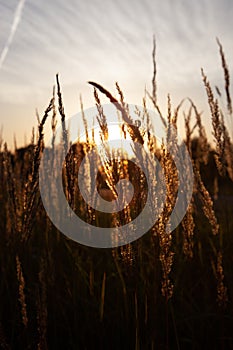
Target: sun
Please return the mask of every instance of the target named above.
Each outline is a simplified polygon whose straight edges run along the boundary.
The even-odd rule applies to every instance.
[[[126,126],[122,123],[108,123],[108,135],[107,139],[103,140],[102,136],[103,134],[100,127],[98,126],[92,128],[92,129],[88,130],[88,135],[89,141],[90,141],[96,145],[97,147],[101,147],[103,141],[104,141],[105,145],[106,143],[110,149],[115,149],[115,150],[120,148],[123,153],[127,153],[131,158],[134,154],[132,150],[133,142],[130,136],[126,130]],[[79,137],[79,142],[86,142],[86,133]]]

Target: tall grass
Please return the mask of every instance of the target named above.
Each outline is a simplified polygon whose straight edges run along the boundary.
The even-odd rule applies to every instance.
[[[233,291],[232,257],[233,171],[233,146],[226,120],[232,116],[232,104],[230,90],[230,75],[221,43],[217,41],[220,53],[225,83],[226,109],[221,111],[218,98],[222,95],[218,88],[216,97],[203,69],[201,73],[208,100],[213,131],[214,145],[207,138],[201,114],[192,99],[183,100],[173,109],[170,95],[168,95],[166,116],[162,114],[157,97],[156,64],[156,44],[154,39],[152,57],[153,69],[152,92],[147,91],[142,103],[144,112],[137,111],[139,119],[146,121],[147,133],[133,122],[123,92],[117,82],[116,86],[117,98],[100,84],[92,82],[102,143],[108,139],[109,134],[107,121],[99,92],[105,95],[116,108],[122,120],[122,135],[127,134],[157,157],[164,171],[166,186],[166,201],[162,213],[152,229],[140,239],[123,247],[108,249],[96,249],[83,246],[70,240],[60,233],[48,218],[42,204],[39,191],[39,168],[44,145],[44,126],[51,115],[52,148],[50,160],[56,170],[55,138],[58,118],[62,121],[62,146],[68,153],[63,164],[63,178],[64,192],[71,207],[84,221],[99,227],[118,227],[133,220],[142,211],[147,195],[147,184],[143,172],[129,160],[123,160],[123,151],[113,154],[108,148],[104,148],[106,163],[98,170],[97,187],[100,194],[111,200],[117,196],[116,185],[119,179],[126,178],[133,183],[135,190],[131,204],[118,213],[106,214],[96,211],[84,201],[78,188],[77,173],[84,157],[95,145],[93,129],[91,140],[83,106],[81,101],[82,117],[86,132],[86,142],[70,145],[62,94],[58,74],[51,99],[42,118],[38,117],[38,130],[27,147],[10,152],[0,137],[0,201],[1,205],[0,236],[1,301],[0,314],[0,344],[3,349],[156,349],[233,349],[232,325],[233,321],[232,303]],[[166,227],[176,201],[178,186],[178,173],[172,157],[164,143],[160,144],[150,132],[152,122],[147,106],[149,98],[167,130],[167,140],[174,149],[178,131],[177,118],[184,118],[186,135],[184,140],[192,160],[195,179],[193,196],[183,221],[172,233],[167,234]],[[84,171],[84,180],[89,187],[90,164],[87,160]],[[139,148],[135,149],[135,156],[150,167]],[[48,188],[48,196],[53,196],[53,188]]]

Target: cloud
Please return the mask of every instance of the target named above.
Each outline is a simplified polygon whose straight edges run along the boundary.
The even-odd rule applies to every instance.
[[[13,40],[18,26],[20,22],[24,5],[26,0],[20,0],[14,14],[14,17],[12,25],[10,31],[9,35],[1,53],[0,58],[0,69],[1,69],[7,56],[9,49]]]
[[[8,123],[7,118],[13,119],[13,113],[8,112],[12,104],[27,105],[27,109],[20,120],[26,122],[26,115],[36,107],[43,109],[48,98],[57,72],[59,73],[66,103],[66,109],[73,113],[78,108],[77,95],[82,92],[84,101],[93,102],[91,88],[86,84],[86,80],[95,80],[114,92],[114,82],[118,81],[126,95],[128,102],[140,103],[145,84],[150,90],[152,70],[151,54],[153,33],[156,35],[157,47],[158,88],[160,104],[166,101],[166,95],[170,91],[174,104],[187,94],[199,103],[205,98],[199,69],[203,67],[212,83],[221,87],[222,71],[215,38],[217,35],[222,42],[231,73],[232,49],[232,30],[233,2],[229,0],[202,0],[194,2],[179,0],[143,0],[128,1],[120,0],[91,0],[81,1],[71,0],[64,2],[64,0],[29,0],[25,8],[25,0],[20,0],[16,8],[10,32],[6,30],[12,20],[12,16],[4,4],[0,10],[0,23],[4,28],[4,35],[10,33],[6,43],[0,31],[0,47],[4,47],[0,55],[0,68],[5,65],[1,72],[0,87],[0,104],[5,103],[0,112],[0,125]],[[18,134],[23,126],[14,121],[14,127],[19,127]],[[5,62],[10,47],[11,53]],[[5,2],[0,0],[0,6]],[[23,20],[20,22],[23,13]]]

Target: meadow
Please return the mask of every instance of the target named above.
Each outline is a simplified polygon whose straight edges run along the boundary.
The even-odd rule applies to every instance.
[[[233,182],[232,106],[229,70],[221,43],[216,41],[222,64],[222,73],[225,84],[224,92],[212,86],[203,69],[200,76],[200,89],[205,88],[212,128],[212,140],[208,138],[198,106],[190,97],[173,108],[170,95],[167,96],[167,112],[162,114],[157,98],[155,43],[152,51],[153,65],[152,90],[146,92],[142,100],[143,113],[138,113],[138,118],[147,122],[147,133],[132,122],[121,87],[116,83],[117,98],[100,85],[92,82],[97,117],[103,141],[108,139],[108,126],[101,101],[102,93],[114,104],[123,122],[123,132],[148,149],[159,161],[163,169],[166,183],[166,202],[157,222],[146,234],[132,243],[113,248],[93,248],[71,241],[55,227],[47,215],[41,200],[39,185],[39,173],[41,157],[44,151],[44,128],[46,123],[51,123],[52,132],[55,137],[58,118],[63,124],[61,146],[69,151],[63,163],[63,187],[67,200],[75,213],[86,222],[99,227],[118,227],[133,220],[142,210],[147,193],[146,179],[141,170],[131,161],[118,161],[105,150],[109,158],[103,169],[99,169],[97,181],[98,191],[109,200],[114,199],[116,182],[126,177],[134,184],[135,192],[130,204],[118,213],[108,214],[97,212],[84,201],[77,185],[77,173],[82,160],[95,144],[95,140],[86,131],[86,140],[69,147],[69,130],[65,126],[66,117],[61,88],[58,75],[49,105],[42,117],[37,114],[38,128],[32,134],[29,146],[9,151],[2,137],[0,143],[0,267],[1,274],[0,291],[0,344],[2,349],[143,349],[212,349],[233,349],[233,234]],[[176,201],[178,187],[177,172],[169,150],[149,133],[151,122],[147,104],[149,100],[166,128],[168,140],[170,131],[177,133],[177,119],[183,118],[185,126],[185,143],[192,161],[194,180],[193,194],[185,216],[180,224],[169,235],[165,230]],[[88,130],[84,108],[81,104],[83,123]],[[50,162],[57,161],[52,146]],[[52,196],[53,189],[48,189],[48,196]],[[141,156],[135,151],[135,158]],[[188,108],[182,108],[185,102]]]

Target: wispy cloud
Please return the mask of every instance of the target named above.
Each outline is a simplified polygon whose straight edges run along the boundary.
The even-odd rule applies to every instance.
[[[151,59],[152,37],[156,34],[157,50],[158,84],[158,97],[161,109],[166,108],[166,94],[171,93],[173,106],[187,95],[193,98],[204,112],[207,108],[200,73],[200,67],[204,68],[210,80],[221,89],[222,85],[221,64],[215,39],[217,35],[223,45],[229,65],[232,60],[232,34],[233,0],[202,0],[194,2],[179,0],[142,0],[129,1],[119,0],[88,0],[84,1],[44,0],[29,0],[25,5],[25,0],[0,0],[0,67],[5,66],[1,71],[0,86],[0,124],[4,124],[5,133],[10,139],[13,131],[17,129],[17,137],[30,132],[34,122],[32,115],[36,107],[42,112],[50,94],[55,75],[59,71],[66,104],[66,112],[71,115],[76,113],[78,108],[77,93],[82,93],[86,109],[93,105],[92,89],[86,84],[86,80],[94,80],[102,84],[107,88],[114,91],[114,82],[118,81],[126,95],[128,103],[140,103],[145,84],[150,90],[152,69]],[[229,74],[233,76],[232,68]]]
[[[20,22],[24,5],[26,0],[20,0],[16,8],[14,15],[14,17],[10,32],[6,42],[1,53],[0,58],[0,69],[1,69],[7,56],[9,49],[13,40],[18,26]]]

